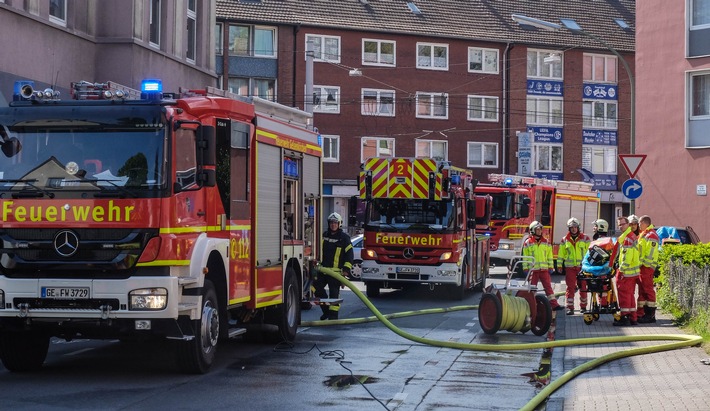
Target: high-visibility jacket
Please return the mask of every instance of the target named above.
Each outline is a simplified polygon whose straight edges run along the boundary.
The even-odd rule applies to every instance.
[[[640,253],[637,235],[628,228],[619,238],[619,270],[624,276],[629,277],[638,276],[640,273]]]
[[[582,260],[589,247],[591,240],[586,234],[579,232],[575,238],[569,233],[562,238],[558,251],[558,260],[562,262],[567,267],[580,267],[582,263]]]
[[[658,264],[658,247],[660,243],[660,239],[655,230],[653,225],[649,225],[639,236],[640,261],[641,265],[655,270]]]
[[[322,245],[323,251],[322,266],[328,268],[341,269],[346,268],[351,271],[354,255],[351,240],[348,234],[342,231],[342,229],[332,232],[329,230],[325,231],[322,238]]]
[[[534,265],[527,263],[523,263],[523,269],[528,270],[548,270],[553,268],[553,257],[552,246],[546,238],[541,236],[539,240],[535,240],[534,236],[530,235],[523,244],[522,249],[522,256],[532,256],[535,260]]]

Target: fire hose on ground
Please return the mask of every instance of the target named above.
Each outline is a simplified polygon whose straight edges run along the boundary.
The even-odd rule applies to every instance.
[[[698,345],[702,342],[702,337],[694,335],[674,334],[652,334],[632,336],[617,336],[548,341],[536,343],[506,344],[477,344],[435,340],[416,336],[400,329],[390,322],[388,318],[399,318],[409,316],[448,312],[461,310],[476,309],[478,306],[462,306],[438,309],[432,309],[393,314],[383,315],[355,285],[335,271],[324,267],[319,267],[319,271],[337,279],[355,293],[375,316],[366,318],[303,322],[301,326],[334,325],[341,325],[371,322],[378,320],[393,332],[405,339],[426,345],[472,351],[509,351],[561,347],[583,345],[647,341],[676,341],[652,346],[627,349],[605,355],[576,367],[551,382],[528,402],[521,410],[533,410],[542,403],[553,393],[573,378],[602,364],[618,359],[632,356],[666,351]],[[519,321],[514,315],[505,320],[507,325],[517,330]],[[522,306],[515,308],[516,303],[512,303],[511,307],[517,311],[524,310]]]

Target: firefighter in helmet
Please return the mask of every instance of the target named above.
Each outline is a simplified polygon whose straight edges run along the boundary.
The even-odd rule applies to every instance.
[[[602,219],[596,219],[592,224],[594,233],[592,239],[595,240],[599,238],[607,237],[608,235],[609,224],[606,220]]]
[[[551,272],[553,268],[553,257],[552,246],[548,239],[543,236],[543,225],[537,221],[533,221],[529,226],[530,235],[526,239],[523,244],[522,252],[523,256],[527,256],[534,257],[534,263],[523,263],[524,269],[529,270],[529,280],[531,285],[537,285],[538,281],[542,283],[543,288],[553,310],[559,310],[563,309],[555,297],[551,281]]]
[[[567,315],[574,315],[574,304],[575,296],[578,286],[577,276],[581,269],[582,260],[589,246],[591,239],[585,233],[581,232],[579,220],[573,217],[567,221],[568,233],[561,240],[558,252],[558,258],[561,262],[566,282],[566,301]],[[587,306],[587,298],[588,294],[586,281],[579,282],[580,300],[580,312],[586,311]]]
[[[628,326],[637,324],[636,290],[637,285],[640,285],[640,253],[638,239],[640,233],[639,226],[639,219],[635,214],[628,217],[619,217],[618,222],[620,227],[626,227],[623,232],[619,237],[617,243],[619,247],[618,268],[618,275],[616,280],[619,304],[621,315],[620,319],[613,322],[613,326]]]
[[[660,243],[660,239],[651,221],[651,216],[645,215],[639,218],[639,228],[641,232],[639,236],[640,266],[641,283],[639,289],[637,304],[637,321],[640,323],[655,323],[656,301],[656,293],[654,283],[654,276],[658,263],[658,247]]]
[[[323,257],[321,262],[323,267],[329,268],[345,276],[350,275],[353,261],[353,248],[351,242],[350,236],[342,230],[342,218],[338,213],[334,212],[328,216],[328,230],[324,231],[322,242]],[[328,275],[319,275],[314,282],[315,296],[321,298],[328,298],[335,299],[339,298],[340,284],[339,280]],[[332,319],[338,319],[338,313],[340,308],[340,304],[332,304],[328,305],[321,305],[323,314],[320,318],[321,320]],[[326,294],[325,288],[326,284],[328,287],[328,294]]]

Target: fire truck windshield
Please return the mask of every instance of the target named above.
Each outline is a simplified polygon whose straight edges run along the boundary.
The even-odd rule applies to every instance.
[[[424,227],[437,232],[455,229],[456,223],[456,208],[454,200],[443,200],[439,201],[403,199],[376,199],[368,203],[366,214],[366,226],[373,228],[378,228],[384,231],[390,230],[405,231],[409,229],[417,231]]]
[[[491,219],[496,220],[508,220],[513,218],[513,208],[514,204],[513,201],[513,197],[509,194],[511,193],[503,192],[497,193],[486,193],[492,196],[492,204]]]

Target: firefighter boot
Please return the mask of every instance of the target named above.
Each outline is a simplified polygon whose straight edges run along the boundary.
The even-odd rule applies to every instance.
[[[655,315],[656,307],[646,307],[648,306],[644,307],[645,315],[638,319],[638,323],[644,324],[651,323],[655,323],[656,321]]]
[[[328,319],[331,320],[337,320],[338,318],[338,311],[331,310],[328,314]]]
[[[329,317],[329,310],[328,306],[324,305],[322,305],[320,306],[323,313],[320,318],[320,320],[327,320]]]
[[[619,320],[615,320],[613,323],[613,326],[630,326],[631,324],[630,319],[628,315],[623,315]]]

